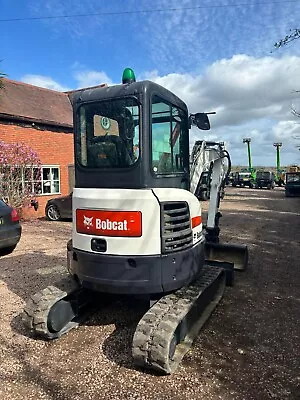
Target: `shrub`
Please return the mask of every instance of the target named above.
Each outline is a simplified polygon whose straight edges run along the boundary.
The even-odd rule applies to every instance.
[[[3,141],[0,141],[0,198],[3,198],[7,203],[21,212],[23,207],[29,206],[34,197],[37,192],[36,188],[40,185],[41,177],[41,163],[38,154],[25,144],[21,143],[7,143]]]

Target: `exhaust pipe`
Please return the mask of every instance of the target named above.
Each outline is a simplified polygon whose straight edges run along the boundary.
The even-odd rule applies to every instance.
[[[225,244],[206,242],[205,249],[205,258],[207,262],[232,263],[235,270],[246,270],[248,263],[248,247],[245,245]]]

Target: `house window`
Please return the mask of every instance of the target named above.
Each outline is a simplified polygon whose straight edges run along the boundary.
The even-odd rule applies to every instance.
[[[23,182],[24,186],[28,191],[37,195],[57,194],[60,193],[60,170],[58,166],[42,166],[39,168],[25,168],[23,175]]]
[[[44,167],[43,165],[42,170],[42,180],[41,178],[42,184],[42,193],[45,194],[50,194],[59,193],[60,191],[59,167]]]

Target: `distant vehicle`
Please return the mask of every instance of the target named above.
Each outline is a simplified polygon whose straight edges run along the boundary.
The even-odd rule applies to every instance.
[[[236,172],[233,177],[232,186],[234,187],[238,186],[242,187],[247,186],[250,188],[253,188],[254,186],[254,181],[250,172]]]
[[[55,221],[57,221],[63,219],[71,219],[72,217],[72,192],[71,194],[64,196],[62,196],[48,200],[48,201],[45,208],[45,214],[48,220]]]
[[[234,178],[235,172],[231,172],[228,177],[226,181],[226,185],[232,184],[234,180]]]
[[[0,198],[0,256],[6,255],[11,253],[15,248],[19,241],[21,237],[21,225],[20,225],[18,212],[13,208],[8,205],[2,200]]]
[[[273,172],[269,171],[258,171],[256,175],[255,189],[256,188],[262,189],[260,188],[274,189],[275,185],[275,175]]]
[[[285,172],[281,171],[275,174],[275,184],[279,186],[279,187],[284,186],[285,182]]]
[[[292,172],[286,173],[285,195],[286,197],[299,196],[300,196],[300,172],[294,172],[292,173],[290,173]]]
[[[296,165],[291,165],[288,167],[288,171],[286,172],[300,172],[300,168],[299,166],[295,164]]]

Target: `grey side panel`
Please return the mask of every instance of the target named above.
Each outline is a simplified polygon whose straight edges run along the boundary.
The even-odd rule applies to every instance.
[[[199,243],[196,245],[186,250],[165,255],[149,256],[131,256],[133,257],[115,256],[87,252],[76,249],[72,249],[70,272],[78,277],[84,287],[102,292],[132,294],[156,294],[163,293],[175,290],[192,281],[198,274],[201,270],[204,264],[204,243]]]
[[[178,285],[178,288],[193,281],[199,274],[204,266],[205,258],[204,242],[197,244],[191,248],[180,252],[171,254],[167,256],[162,256],[164,260],[162,271],[162,283],[164,292],[168,292],[173,290]]]

